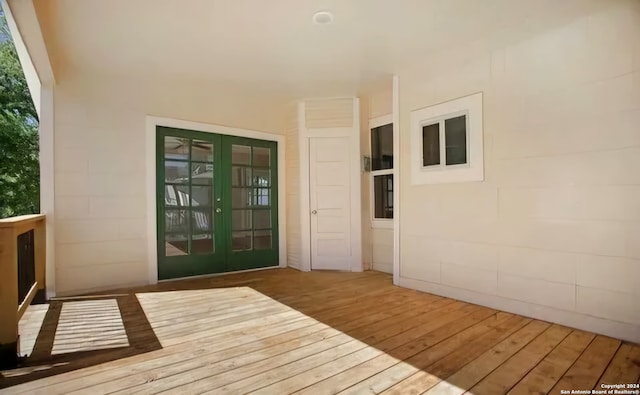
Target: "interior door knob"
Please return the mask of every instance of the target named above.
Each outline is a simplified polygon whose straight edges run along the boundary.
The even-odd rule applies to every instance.
[[[222,211],[222,209],[221,208],[217,208],[215,211],[217,212],[215,213],[221,213]]]
[[[317,213],[317,210],[313,210],[311,213],[314,215],[318,214]]]

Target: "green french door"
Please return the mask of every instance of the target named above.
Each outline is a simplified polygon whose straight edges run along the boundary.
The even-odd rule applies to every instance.
[[[158,277],[163,279],[259,268],[278,265],[277,150],[275,142],[163,127],[157,127],[156,160]]]

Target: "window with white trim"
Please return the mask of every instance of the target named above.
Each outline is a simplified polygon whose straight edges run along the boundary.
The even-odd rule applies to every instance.
[[[482,113],[482,93],[475,94],[411,112],[412,142],[411,153],[412,184],[427,184],[457,182],[480,181],[484,180]]]
[[[393,125],[391,117],[382,117],[372,120],[370,124],[371,171],[371,201],[373,225],[382,227],[386,226],[391,227],[393,224],[393,186],[394,168]]]

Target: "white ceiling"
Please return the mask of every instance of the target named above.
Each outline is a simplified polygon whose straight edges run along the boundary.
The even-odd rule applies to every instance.
[[[57,78],[64,79],[67,73],[94,74],[109,74],[135,79],[170,78],[254,85],[299,97],[335,92],[335,95],[360,91],[384,80],[404,66],[442,50],[486,37],[503,34],[520,25],[541,26],[556,15],[579,13],[590,0],[239,0],[34,0]],[[313,12],[328,9],[336,16],[333,25],[314,25],[311,20]]]

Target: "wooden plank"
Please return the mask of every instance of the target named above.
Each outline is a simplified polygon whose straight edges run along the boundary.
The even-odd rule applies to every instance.
[[[598,335],[591,343],[553,388],[551,392],[559,393],[561,390],[582,389],[592,389],[598,382],[601,376],[622,343],[618,340],[607,337]]]
[[[388,353],[392,356],[399,355],[402,361],[348,388],[340,393],[355,394],[370,392],[379,393],[399,382],[439,359],[460,345],[463,338],[469,338],[479,333],[494,320],[485,321],[495,315],[496,311],[473,305],[467,305],[466,307],[474,309],[474,312],[450,323],[439,327],[431,332]],[[500,316],[500,319],[510,316],[505,314]],[[405,359],[405,355],[412,355]]]
[[[383,394],[392,394],[396,395],[409,394],[421,394],[441,381],[440,377],[448,377],[486,351],[498,342],[503,340],[530,322],[530,319],[518,316],[514,316],[494,326],[490,327],[489,331],[477,337],[471,342],[466,343],[465,346],[456,349],[444,357],[383,392]]]
[[[309,369],[309,366],[319,365],[357,351],[363,349],[365,345],[343,334],[339,334],[322,341],[246,365],[241,366],[229,371],[212,370],[207,365],[202,368],[189,371],[188,375],[175,376],[165,380],[159,380],[143,386],[138,389],[141,393],[171,390],[180,387],[180,392],[193,393],[198,393],[212,389],[219,393],[231,391],[237,393],[256,385],[263,385],[273,380],[279,380]],[[121,393],[137,393],[129,389]]]
[[[490,374],[470,390],[473,394],[481,395],[486,394],[506,393],[509,390],[563,340],[570,334],[571,329],[557,325],[553,325],[544,332],[497,369]]]
[[[522,394],[524,395],[536,392],[543,393],[547,393],[560,379],[595,337],[593,334],[577,330],[575,330],[566,338],[548,355],[518,383],[511,389],[510,394]]]
[[[385,340],[380,338],[378,334],[370,334],[362,340],[369,344],[375,344],[376,348],[390,354],[383,354],[360,365],[344,371],[328,379],[311,386],[301,391],[309,394],[318,393],[335,393],[363,380],[400,362],[403,358],[403,352],[407,357],[418,352],[413,348],[407,347],[403,350],[392,350],[404,345],[395,341],[390,341],[404,338],[407,345],[413,340],[405,334],[411,331],[415,339],[438,329],[446,324],[469,313],[471,307],[460,302],[454,302],[420,316],[418,320],[419,327],[404,332],[400,332]],[[398,329],[402,329],[402,325],[400,327],[392,326],[388,334],[393,334]],[[462,310],[463,305],[467,307],[468,311]],[[421,329],[420,333],[415,329]]]
[[[471,305],[461,302],[456,302],[445,307],[435,317],[430,313],[416,319],[418,325],[397,334],[377,344],[377,347],[386,352],[396,349],[401,346],[420,349],[421,345],[420,342],[425,342],[431,345],[432,339],[441,335],[450,328],[455,328],[459,325],[453,324],[459,321],[461,325],[466,325],[488,315],[492,313],[492,310]],[[435,330],[439,330],[438,335],[431,334]],[[415,347],[408,346],[415,341]]]
[[[623,343],[618,350],[604,373],[597,384],[593,389],[602,389],[601,384],[606,384],[637,383],[640,378],[640,345],[636,345],[629,343]]]
[[[550,324],[535,320],[524,327],[506,339],[496,345],[476,359],[465,366],[452,375],[443,379],[437,384],[424,393],[433,395],[437,394],[456,395],[461,395],[472,387],[525,346],[531,341],[548,328]]]
[[[312,384],[337,374],[343,370],[351,368],[382,354],[381,351],[373,347],[365,347],[365,348],[353,353],[332,360],[315,368],[310,369],[281,381],[265,386],[252,392],[256,394],[275,394],[273,393],[284,394],[291,393]]]

